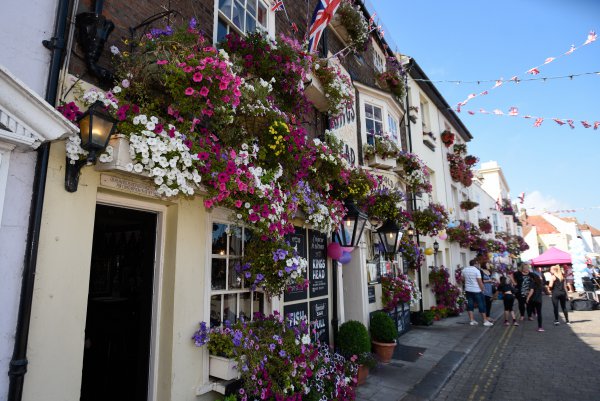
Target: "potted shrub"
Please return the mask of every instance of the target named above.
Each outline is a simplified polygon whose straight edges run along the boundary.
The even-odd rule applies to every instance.
[[[398,336],[398,331],[395,323],[387,313],[379,311],[372,314],[370,324],[373,349],[381,363],[390,363],[396,344],[396,340]]]
[[[357,384],[360,385],[365,383],[370,368],[374,367],[376,362],[370,352],[371,342],[369,334],[364,324],[358,321],[351,320],[344,323],[340,326],[337,339],[340,353],[347,359],[354,358],[359,367],[357,375]]]

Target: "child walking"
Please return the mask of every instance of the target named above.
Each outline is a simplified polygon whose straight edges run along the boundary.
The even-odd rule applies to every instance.
[[[512,317],[512,324],[517,327],[519,324],[516,319],[513,309],[515,298],[515,289],[507,281],[506,277],[502,276],[500,279],[500,284],[498,288],[498,292],[502,294],[502,297],[504,305],[504,325],[509,327],[509,317]]]

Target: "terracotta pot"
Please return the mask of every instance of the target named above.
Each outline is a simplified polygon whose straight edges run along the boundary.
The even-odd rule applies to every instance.
[[[369,367],[368,367],[364,365],[359,365],[359,367],[357,375],[357,385],[364,385],[369,374]]]
[[[373,349],[378,358],[380,362],[386,364],[390,362],[394,351],[396,346],[396,342],[390,343],[383,343],[372,341]]]

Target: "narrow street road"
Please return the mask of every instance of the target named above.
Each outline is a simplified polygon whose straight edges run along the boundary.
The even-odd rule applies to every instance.
[[[600,400],[600,310],[570,312],[571,325],[566,325],[560,312],[560,326],[553,326],[552,305],[549,296],[543,299],[543,325],[546,332],[537,332],[537,321],[522,321],[520,326],[503,326],[502,318],[490,329],[443,388],[435,399],[442,400],[478,401],[483,400],[525,400],[529,401],[540,400],[547,401],[571,399],[581,401],[593,401]],[[495,301],[491,315],[495,316],[502,307],[501,301]],[[473,330],[484,330],[480,325]]]

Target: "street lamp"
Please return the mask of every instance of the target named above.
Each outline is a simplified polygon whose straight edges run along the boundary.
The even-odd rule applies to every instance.
[[[97,101],[82,115],[78,121],[80,129],[81,148],[89,152],[86,159],[73,162],[67,158],[67,162],[65,172],[65,189],[69,192],[73,192],[77,191],[79,175],[82,167],[87,164],[93,164],[96,160],[96,154],[105,149],[116,127],[117,121],[103,110],[106,108],[103,102]]]
[[[401,228],[392,220],[388,219],[377,231],[378,236],[386,254],[393,254],[397,253],[398,249],[399,242],[402,236]]]
[[[368,217],[364,212],[357,207],[353,201],[346,200],[345,205],[347,212],[339,228],[333,235],[335,241],[339,243],[343,247],[356,247],[360,240],[367,221]]]
[[[434,254],[434,267],[438,268],[437,267],[437,254],[439,250],[439,244],[436,239],[433,244]]]

